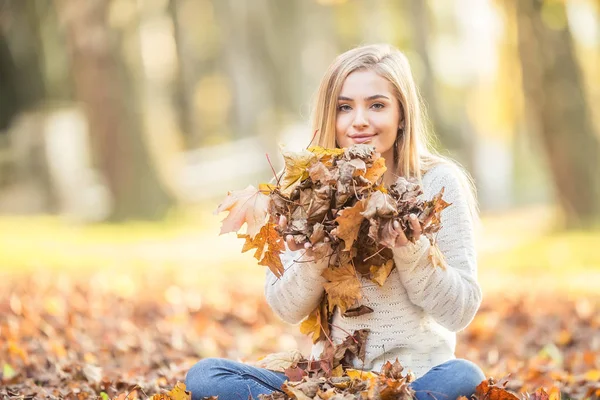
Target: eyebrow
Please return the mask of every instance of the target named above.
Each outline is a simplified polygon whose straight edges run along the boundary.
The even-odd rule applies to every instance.
[[[381,94],[375,94],[364,99],[365,101],[376,100],[374,99],[384,98],[389,100],[389,97],[386,96]],[[354,99],[343,96],[339,96],[338,99],[338,101],[342,100],[345,101],[354,101],[352,100]]]

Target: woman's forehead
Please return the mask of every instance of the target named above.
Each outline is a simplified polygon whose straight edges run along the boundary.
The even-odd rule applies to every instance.
[[[364,97],[368,97],[377,94],[388,95],[392,95],[393,91],[393,85],[385,78],[371,70],[356,70],[349,74],[344,81],[340,94],[340,96],[354,98],[353,96]]]

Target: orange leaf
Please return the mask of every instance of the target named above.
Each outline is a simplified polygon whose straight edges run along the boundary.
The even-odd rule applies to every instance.
[[[476,393],[477,398],[489,400],[519,400],[517,397],[506,390],[498,386],[492,384],[491,385],[489,381],[485,380],[478,385],[476,389]]]
[[[281,277],[284,271],[284,268],[279,255],[280,253],[279,251],[275,251],[271,249],[265,252],[263,258],[258,264],[260,265],[267,266],[273,273],[276,277]]]
[[[267,246],[268,250],[280,252],[285,249],[284,243],[280,235],[275,229],[276,225],[271,223],[267,223],[262,227],[258,233],[253,239],[248,235],[238,235],[238,237],[247,239],[246,240],[242,249],[242,253],[254,249],[256,249],[254,256],[259,262],[263,257],[265,246]]]
[[[328,295],[329,303],[329,312],[333,311],[334,307],[338,306],[342,314],[348,309],[352,307],[362,296],[360,289],[360,282],[352,265],[346,264],[334,269],[328,268],[321,274],[329,281],[323,284]]]
[[[247,189],[229,192],[226,198],[219,206],[215,212],[215,214],[225,211],[229,211],[228,215],[222,222],[220,234],[231,232],[237,232],[245,222],[247,225],[247,229],[246,233],[252,238],[258,233],[262,226],[266,223],[266,219],[270,198],[268,195],[262,193],[251,185],[246,188]]]
[[[338,225],[334,232],[338,238],[344,240],[345,246],[344,250],[346,251],[350,249],[358,236],[361,224],[364,218],[361,213],[364,211],[364,204],[362,201],[358,201],[354,206],[346,208],[340,211],[338,217],[334,220]]]
[[[365,174],[365,178],[371,182],[374,183],[381,178],[387,169],[384,158],[381,157],[374,161],[372,166],[368,168]]]

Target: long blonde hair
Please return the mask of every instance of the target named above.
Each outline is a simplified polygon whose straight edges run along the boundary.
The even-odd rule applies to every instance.
[[[415,177],[421,181],[421,176],[438,164],[447,164],[455,169],[466,196],[473,221],[478,221],[478,210],[473,180],[465,170],[455,161],[440,155],[433,148],[433,134],[428,130],[426,111],[413,78],[409,63],[405,55],[399,50],[389,44],[374,44],[354,48],[338,56],[331,65],[321,80],[312,109],[312,118],[313,132],[317,132],[315,139],[317,145],[330,148],[338,147],[336,141],[336,122],[338,97],[346,77],[355,70],[371,70],[385,78],[392,84],[399,103],[404,125],[402,135],[395,143],[395,174],[406,178]]]

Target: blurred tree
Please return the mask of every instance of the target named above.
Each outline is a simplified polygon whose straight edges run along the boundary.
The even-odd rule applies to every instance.
[[[13,117],[21,111],[38,106],[45,97],[46,93],[41,65],[42,45],[35,6],[34,2],[13,2],[2,5],[3,17],[0,21],[0,131],[7,129]]]
[[[109,2],[102,0],[91,0],[83,2],[76,0],[55,0],[57,11],[66,32],[66,40],[71,59],[76,99],[83,103],[87,114],[90,132],[96,163],[103,173],[113,197],[114,207],[110,220],[117,221],[132,219],[158,219],[163,217],[171,204],[171,199],[160,183],[143,139],[141,123],[138,118],[136,105],[135,90],[130,90],[127,70],[120,61],[115,50],[113,33],[107,23],[107,14]]]
[[[569,28],[564,2],[552,0],[521,0],[510,4],[515,4],[518,30],[518,38],[527,118],[539,135],[546,152],[559,201],[565,213],[567,227],[585,227],[600,223],[600,180],[598,176],[600,169],[600,144],[592,124],[589,107],[583,85],[583,79],[574,53],[572,37]]]

